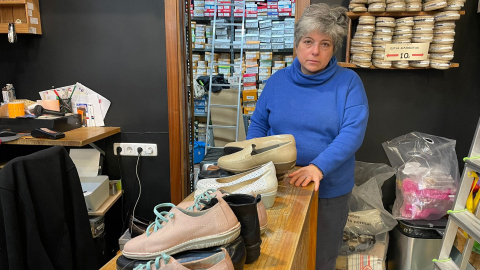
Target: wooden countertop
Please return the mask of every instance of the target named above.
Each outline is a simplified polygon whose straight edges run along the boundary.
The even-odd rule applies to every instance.
[[[262,237],[261,254],[259,258],[252,264],[245,265],[244,269],[314,269],[315,259],[316,231],[316,222],[318,205],[317,192],[314,192],[314,187],[312,183],[306,187],[296,187],[289,184],[285,179],[279,182],[278,191],[274,206],[267,210],[268,222],[268,227],[265,233]],[[120,253],[100,269],[105,270],[112,270],[116,269],[116,259],[122,254]],[[194,199],[192,194],[183,201],[190,201]]]
[[[120,127],[83,127],[64,132],[66,137],[56,140],[41,138],[34,138],[30,136],[25,136],[13,141],[1,143],[3,144],[20,145],[35,145],[52,146],[57,145],[73,147],[81,147],[105,138],[120,132]]]

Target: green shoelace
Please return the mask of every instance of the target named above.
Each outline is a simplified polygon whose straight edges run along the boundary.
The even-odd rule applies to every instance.
[[[216,189],[209,189],[207,190],[201,194],[195,197],[194,202],[194,204],[188,207],[187,208],[186,210],[190,211],[194,211],[195,209],[200,210],[205,206],[205,203],[201,202],[202,200],[208,202],[212,199],[216,197]]]
[[[170,256],[164,253],[161,253],[160,256],[155,259],[155,261],[150,261],[144,264],[140,264],[133,269],[136,270],[141,270],[145,269],[148,270],[152,270],[151,265],[154,264],[156,269],[159,269],[160,267],[160,259],[162,259],[166,262],[164,263],[167,264],[170,258]]]

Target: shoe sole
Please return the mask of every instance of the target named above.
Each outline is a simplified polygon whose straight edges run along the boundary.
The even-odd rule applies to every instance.
[[[162,253],[173,255],[184,251],[200,249],[217,246],[221,246],[229,243],[233,241],[240,235],[241,226],[239,221],[236,226],[231,229],[227,231],[222,233],[204,237],[191,240],[165,250],[153,253],[145,254],[137,254],[123,253],[124,256],[130,259],[150,260],[155,259]]]
[[[296,162],[296,160],[293,161],[281,163],[274,163],[275,169],[276,169],[276,173],[277,175],[282,174],[291,169],[295,166]]]
[[[277,190],[267,193],[259,193],[261,196],[261,200],[263,203],[266,209],[268,209],[272,207],[275,201],[277,193]]]

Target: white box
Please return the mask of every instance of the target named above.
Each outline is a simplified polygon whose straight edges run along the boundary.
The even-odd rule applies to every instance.
[[[131,238],[131,236],[128,229],[127,229],[124,234],[120,237],[118,241],[119,241],[119,249],[122,250],[123,250],[124,246]]]
[[[81,184],[87,209],[89,211],[95,211],[108,199],[109,195],[109,180],[108,176],[104,175],[92,177],[80,177]]]

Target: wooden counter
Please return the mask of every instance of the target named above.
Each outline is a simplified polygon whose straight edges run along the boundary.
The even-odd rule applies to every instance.
[[[314,190],[313,182],[306,187],[296,187],[283,180],[279,182],[278,191],[274,206],[267,210],[268,222],[268,227],[265,233],[262,237],[261,254],[259,258],[252,264],[245,265],[245,269],[315,269],[316,231],[317,227],[318,195]],[[100,269],[104,270],[116,270],[116,259],[120,253]],[[192,194],[183,201],[190,201],[194,199]]]

